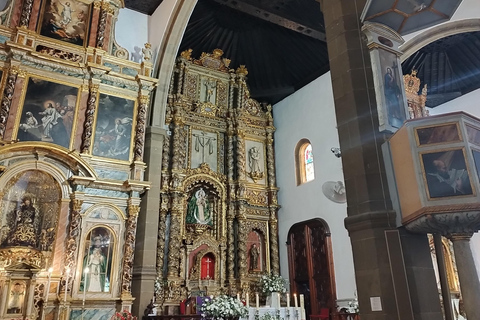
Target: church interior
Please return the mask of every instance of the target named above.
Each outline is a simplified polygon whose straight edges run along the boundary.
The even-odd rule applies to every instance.
[[[222,295],[234,297],[252,311],[240,319],[345,320],[479,320],[478,298],[480,291],[480,111],[480,6],[476,0],[83,0],[0,0],[0,320],[65,320],[202,319],[201,303]],[[274,303],[276,291],[261,286],[267,275],[280,275],[287,287]]]

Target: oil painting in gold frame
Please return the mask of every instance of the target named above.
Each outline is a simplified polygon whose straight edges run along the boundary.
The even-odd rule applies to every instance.
[[[90,17],[90,5],[84,2],[77,0],[46,0],[43,9],[43,15],[39,27],[40,34],[44,36],[80,46],[85,46]]]
[[[94,141],[92,155],[97,156],[120,160],[129,160],[131,152],[131,143],[133,132],[133,125],[135,105],[135,101],[127,98],[115,96],[104,93],[100,93],[96,119]]]
[[[74,127],[74,123],[79,88],[72,86],[34,77],[29,77],[27,87],[24,99],[20,122],[17,128],[16,138],[21,141],[39,141],[53,143],[68,148],[70,147],[70,141]]]

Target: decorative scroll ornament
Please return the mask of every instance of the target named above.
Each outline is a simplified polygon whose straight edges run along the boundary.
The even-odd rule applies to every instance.
[[[229,71],[229,65],[231,61],[230,59],[222,58],[223,52],[221,49],[214,49],[212,53],[207,53],[203,52],[201,56],[198,60],[193,60],[193,63],[199,65],[212,69],[227,72]],[[182,52],[182,57],[190,57],[191,51],[186,50],[188,51],[184,51],[185,55]]]
[[[37,46],[36,51],[40,53],[48,55],[52,57],[72,62],[75,62],[82,63],[84,59],[83,56],[69,52],[45,46]]]
[[[7,268],[15,265],[21,263],[31,266],[35,268],[41,269],[45,268],[46,261],[44,255],[40,252],[36,250],[31,248],[21,247],[12,247],[10,248],[4,248],[0,249],[0,267]]]
[[[12,101],[18,70],[12,68],[7,78],[7,79],[2,100],[1,99],[0,122],[0,138],[3,137],[5,132],[7,119],[8,119],[10,108]]]

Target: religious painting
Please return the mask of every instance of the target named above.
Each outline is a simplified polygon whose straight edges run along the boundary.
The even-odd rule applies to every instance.
[[[44,6],[43,17],[39,26],[41,35],[69,43],[82,46],[86,45],[86,37],[89,24],[90,7],[87,3],[77,0],[46,0]]]
[[[59,203],[61,199],[61,193],[59,184],[55,181],[53,177],[46,173],[38,170],[29,170],[20,173],[10,180],[5,187],[5,192],[2,199],[2,211],[6,213],[1,217],[0,224],[0,247],[15,247],[19,246],[32,248],[44,252],[53,251],[53,247],[58,213],[60,208]]]
[[[202,225],[208,228],[213,227],[213,207],[209,198],[209,196],[202,186],[193,192],[188,202],[187,208],[186,223],[188,225]]]
[[[217,171],[217,162],[218,138],[217,133],[202,130],[192,129],[191,140],[191,163],[190,168],[197,168],[203,163],[207,163],[212,171]]]
[[[112,262],[115,240],[112,233],[108,228],[102,227],[96,227],[88,233],[86,240],[83,257],[82,272],[80,287],[81,292],[95,293],[110,292],[111,286],[110,284],[112,268]]]
[[[379,65],[376,70],[380,74],[376,74],[377,80],[381,86],[377,93],[377,103],[379,103],[382,110],[385,116],[383,120],[388,123],[389,126],[397,129],[402,126],[406,119],[407,112],[406,101],[403,86],[403,76],[397,55],[389,51],[383,50],[378,50]]]
[[[25,95],[16,137],[19,141],[37,141],[53,143],[69,149],[74,123],[79,88],[37,78],[30,77],[28,81],[27,89]]]
[[[421,145],[433,144],[451,142],[457,141],[461,141],[458,128],[457,123],[451,123],[449,124],[445,124],[427,127],[421,128],[417,128],[416,132],[418,139],[418,144]]]
[[[25,310],[25,304],[27,292],[27,283],[23,280],[13,280],[10,285],[8,297],[7,312],[5,313],[12,315],[23,314]]]
[[[467,125],[466,127],[468,139],[469,142],[477,145],[480,146],[480,130],[477,128]]]
[[[464,154],[462,149],[448,151],[428,153],[421,154],[421,158],[424,170],[424,178],[426,182],[429,198],[439,198],[472,195],[473,193],[469,175],[467,168]]]
[[[104,93],[100,93],[95,130],[93,149],[92,154],[97,156],[120,160],[129,160],[131,152],[131,142],[133,134],[133,122],[135,105],[135,101],[121,97],[112,96]]]

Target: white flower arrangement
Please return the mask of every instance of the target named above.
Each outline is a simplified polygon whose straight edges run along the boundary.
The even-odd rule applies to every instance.
[[[271,313],[266,313],[258,318],[260,319],[258,320],[280,320],[280,316],[275,315]]]
[[[231,317],[246,317],[248,314],[248,309],[243,304],[243,303],[235,298],[226,295],[222,295],[214,298],[206,298],[202,304],[201,309],[202,317],[226,318]]]
[[[273,292],[285,293],[286,291],[286,281],[282,276],[274,274],[270,274],[266,275],[262,275],[260,279],[260,284],[262,293],[267,295]]]
[[[348,312],[349,313],[357,313],[359,312],[359,308],[358,301],[359,300],[355,299],[348,302],[348,307],[347,305],[346,309]]]

